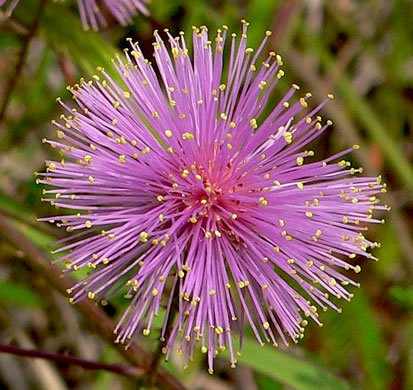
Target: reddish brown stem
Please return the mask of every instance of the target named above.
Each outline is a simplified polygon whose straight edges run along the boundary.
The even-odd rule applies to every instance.
[[[18,82],[20,74],[23,69],[26,58],[31,41],[35,35],[45,8],[47,0],[41,0],[39,5],[33,22],[28,31],[26,36],[24,40],[23,46],[20,52],[18,61],[16,65],[15,70],[6,87],[5,92],[1,106],[0,111],[0,125],[5,117],[7,108],[12,94]]]
[[[0,344],[0,352],[8,353],[13,355],[31,358],[40,358],[52,361],[56,363],[62,363],[70,365],[76,365],[88,370],[104,370],[129,377],[138,377],[144,375],[144,371],[142,369],[135,367],[131,367],[114,364],[107,364],[78,358],[62,354],[55,354],[33,349],[29,350],[20,348],[16,346]]]

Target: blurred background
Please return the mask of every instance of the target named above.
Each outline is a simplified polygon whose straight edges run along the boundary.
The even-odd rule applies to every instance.
[[[369,227],[368,238],[382,244],[374,253],[381,260],[377,263],[364,260],[362,272],[355,277],[361,285],[351,303],[341,302],[342,315],[331,311],[322,314],[323,328],[310,323],[304,339],[299,345],[283,349],[261,348],[254,340],[247,338],[239,367],[232,371],[224,357],[216,361],[216,375],[208,376],[203,354],[196,355],[188,370],[183,370],[179,357],[175,356],[164,366],[190,389],[222,390],[239,389],[243,390],[322,389],[413,390],[413,264],[412,221],[413,165],[413,0],[407,0],[194,0],[152,0],[150,19],[138,14],[131,26],[123,27],[110,20],[108,27],[98,32],[83,31],[75,2],[56,3],[49,1],[38,24],[34,26],[39,3],[33,0],[22,0],[10,20],[0,15],[0,343],[71,355],[100,362],[130,364],[130,358],[109,341],[110,335],[103,335],[96,317],[80,313],[58,290],[65,290],[54,269],[46,264],[51,259],[47,245],[66,233],[36,222],[36,217],[53,214],[54,210],[41,202],[41,187],[36,185],[33,171],[44,171],[44,160],[54,156],[51,149],[41,142],[42,138],[55,135],[49,121],[61,115],[56,98],[70,99],[66,86],[94,74],[97,65],[111,70],[110,59],[128,45],[124,38],[131,37],[138,41],[147,56],[151,57],[153,30],[168,27],[175,35],[182,29],[189,37],[192,25],[207,25],[211,34],[224,23],[232,30],[239,33],[243,17],[249,21],[249,47],[257,47],[269,28],[273,33],[267,48],[283,55],[285,74],[274,96],[274,103],[293,82],[312,92],[314,105],[332,91],[337,97],[322,112],[333,121],[334,126],[311,146],[321,158],[356,143],[362,147],[350,157],[355,166],[361,165],[369,176],[381,174],[390,191],[382,196],[382,202],[392,207],[391,213],[377,216],[386,219],[386,224]],[[104,390],[149,388],[145,378],[127,378],[104,371],[86,371],[76,366],[22,358],[2,353],[0,357],[0,389]],[[105,308],[107,316],[116,321],[125,304],[124,299],[115,299]],[[153,339],[137,340],[146,351],[157,351],[156,331]],[[16,67],[23,55],[25,61],[23,67]]]

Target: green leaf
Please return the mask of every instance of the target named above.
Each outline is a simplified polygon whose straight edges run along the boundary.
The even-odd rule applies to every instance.
[[[413,288],[411,288],[406,290],[400,287],[397,286],[393,287],[389,290],[389,295],[391,299],[408,310],[413,312]]]
[[[4,280],[0,280],[0,303],[3,305],[7,304],[11,304],[18,305],[31,308],[38,308],[42,307],[42,301],[40,297],[34,292],[30,289],[26,287],[20,286],[11,282]]]
[[[309,362],[277,349],[273,349],[268,346],[261,347],[256,340],[249,338],[245,338],[242,355],[239,360],[239,363],[244,364],[252,368],[258,372],[268,376],[283,384],[290,386],[296,390],[351,390],[350,386],[344,381],[323,368],[315,365]]]
[[[247,22],[250,22],[250,27],[248,33],[248,45],[253,48],[257,48],[265,36],[265,31],[270,29],[272,21],[274,17],[276,9],[280,4],[279,0],[254,0],[249,2],[249,7],[248,18]]]
[[[380,240],[381,246],[375,251],[375,255],[380,261],[375,265],[377,272],[378,270],[385,279],[388,275],[392,275],[400,266],[400,260],[402,256],[400,241],[396,232],[393,224],[387,223],[381,227],[381,235]]]
[[[380,324],[371,307],[367,297],[361,289],[355,295],[354,299],[346,307],[342,314],[343,326],[347,326],[360,360],[364,375],[364,388],[370,390],[383,390],[388,389],[391,381],[391,372],[388,364],[386,360],[386,345],[381,331]]]
[[[255,378],[255,382],[259,390],[283,390],[284,386],[278,382],[277,382],[272,378],[267,375],[262,374],[260,373],[256,373]]]
[[[49,3],[46,9],[40,28],[40,32],[48,43],[57,53],[61,53],[70,58],[79,67],[87,80],[96,72],[96,67],[99,66],[111,71],[110,73],[116,82],[121,82],[117,72],[112,72],[113,66],[110,60],[116,55],[117,50],[97,33],[93,31],[84,31],[79,17],[63,6],[58,4]]]
[[[19,204],[9,197],[0,191],[0,213],[1,209],[6,210],[12,213],[21,218],[21,221],[17,221],[13,218],[9,217],[10,222],[20,231],[33,241],[36,245],[45,250],[56,238],[44,231],[40,229],[41,224],[39,221],[39,229],[36,229],[36,225],[28,222],[34,222],[35,218],[34,214],[30,212],[23,206]],[[27,220],[27,223],[23,222]]]

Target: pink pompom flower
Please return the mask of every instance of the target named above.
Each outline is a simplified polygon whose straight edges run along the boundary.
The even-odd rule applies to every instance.
[[[118,22],[124,25],[131,23],[134,16],[139,12],[145,15],[149,14],[148,9],[145,7],[149,0],[102,0],[103,5],[113,16]],[[79,8],[81,20],[85,29],[91,27],[95,30],[97,30],[99,26],[106,26],[106,20],[102,12],[102,6],[98,0],[77,0]],[[7,14],[10,15],[20,0],[0,0],[0,7],[4,6],[7,2],[8,4],[5,8]]]
[[[308,108],[309,93],[296,98],[300,88],[294,84],[278,102],[271,95],[283,75],[281,57],[272,52],[260,59],[269,36],[269,31],[256,51],[247,46],[247,23],[243,22],[242,35],[229,35],[225,25],[212,39],[206,27],[193,28],[191,50],[182,32],[177,39],[168,33],[166,44],[155,31],[154,64],[145,58],[138,45],[130,41],[131,49],[113,61],[122,83],[118,83],[103,69],[88,82],[83,81],[71,88],[76,107],[72,108],[60,101],[68,113],[57,123],[57,140],[43,140],[62,153],[62,161],[47,161],[47,172],[39,174],[38,182],[49,185],[45,200],[70,213],[43,219],[66,228],[74,234],[58,242],[58,252],[69,273],[89,267],[90,273],[68,291],[72,303],[88,298],[104,304],[115,294],[122,292],[130,302],[115,330],[116,341],[128,345],[138,334],[149,335],[155,316],[163,315],[163,327],[160,334],[167,357],[175,347],[188,360],[196,348],[207,354],[210,373],[213,369],[213,359],[220,351],[229,350],[231,365],[235,366],[237,349],[241,347],[245,325],[249,324],[259,343],[271,342],[275,346],[302,338],[309,318],[320,324],[318,308],[339,310],[334,301],[339,298],[349,301],[352,296],[346,286],[357,285],[350,273],[361,271],[354,258],[374,258],[367,250],[378,245],[365,238],[365,224],[383,222],[372,217],[373,211],[387,208],[378,204],[377,194],[386,190],[379,178],[359,176],[361,168],[353,168],[342,157],[358,147],[353,147],[318,161],[306,146],[322,134],[332,123],[319,117],[319,112],[332,95],[312,110]],[[166,332],[167,321],[172,316],[171,331]],[[240,346],[235,345],[234,338],[239,336]]]

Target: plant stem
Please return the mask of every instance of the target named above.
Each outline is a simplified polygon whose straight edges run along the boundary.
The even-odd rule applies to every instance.
[[[12,94],[18,82],[20,74],[23,69],[26,58],[31,41],[35,35],[39,25],[40,20],[43,14],[45,6],[46,6],[47,0],[41,0],[39,5],[33,22],[28,31],[23,43],[23,46],[20,52],[17,64],[16,65],[14,73],[10,79],[6,87],[5,92],[1,106],[0,113],[0,125],[5,118],[7,108]]]
[[[56,363],[62,363],[70,365],[76,365],[88,370],[104,370],[129,377],[138,377],[144,375],[144,371],[142,369],[135,367],[131,367],[114,364],[107,364],[78,358],[62,354],[57,354],[45,352],[40,350],[32,349],[30,350],[21,348],[16,346],[0,344],[0,352],[12,354],[18,356],[33,358],[40,358],[52,361]]]

